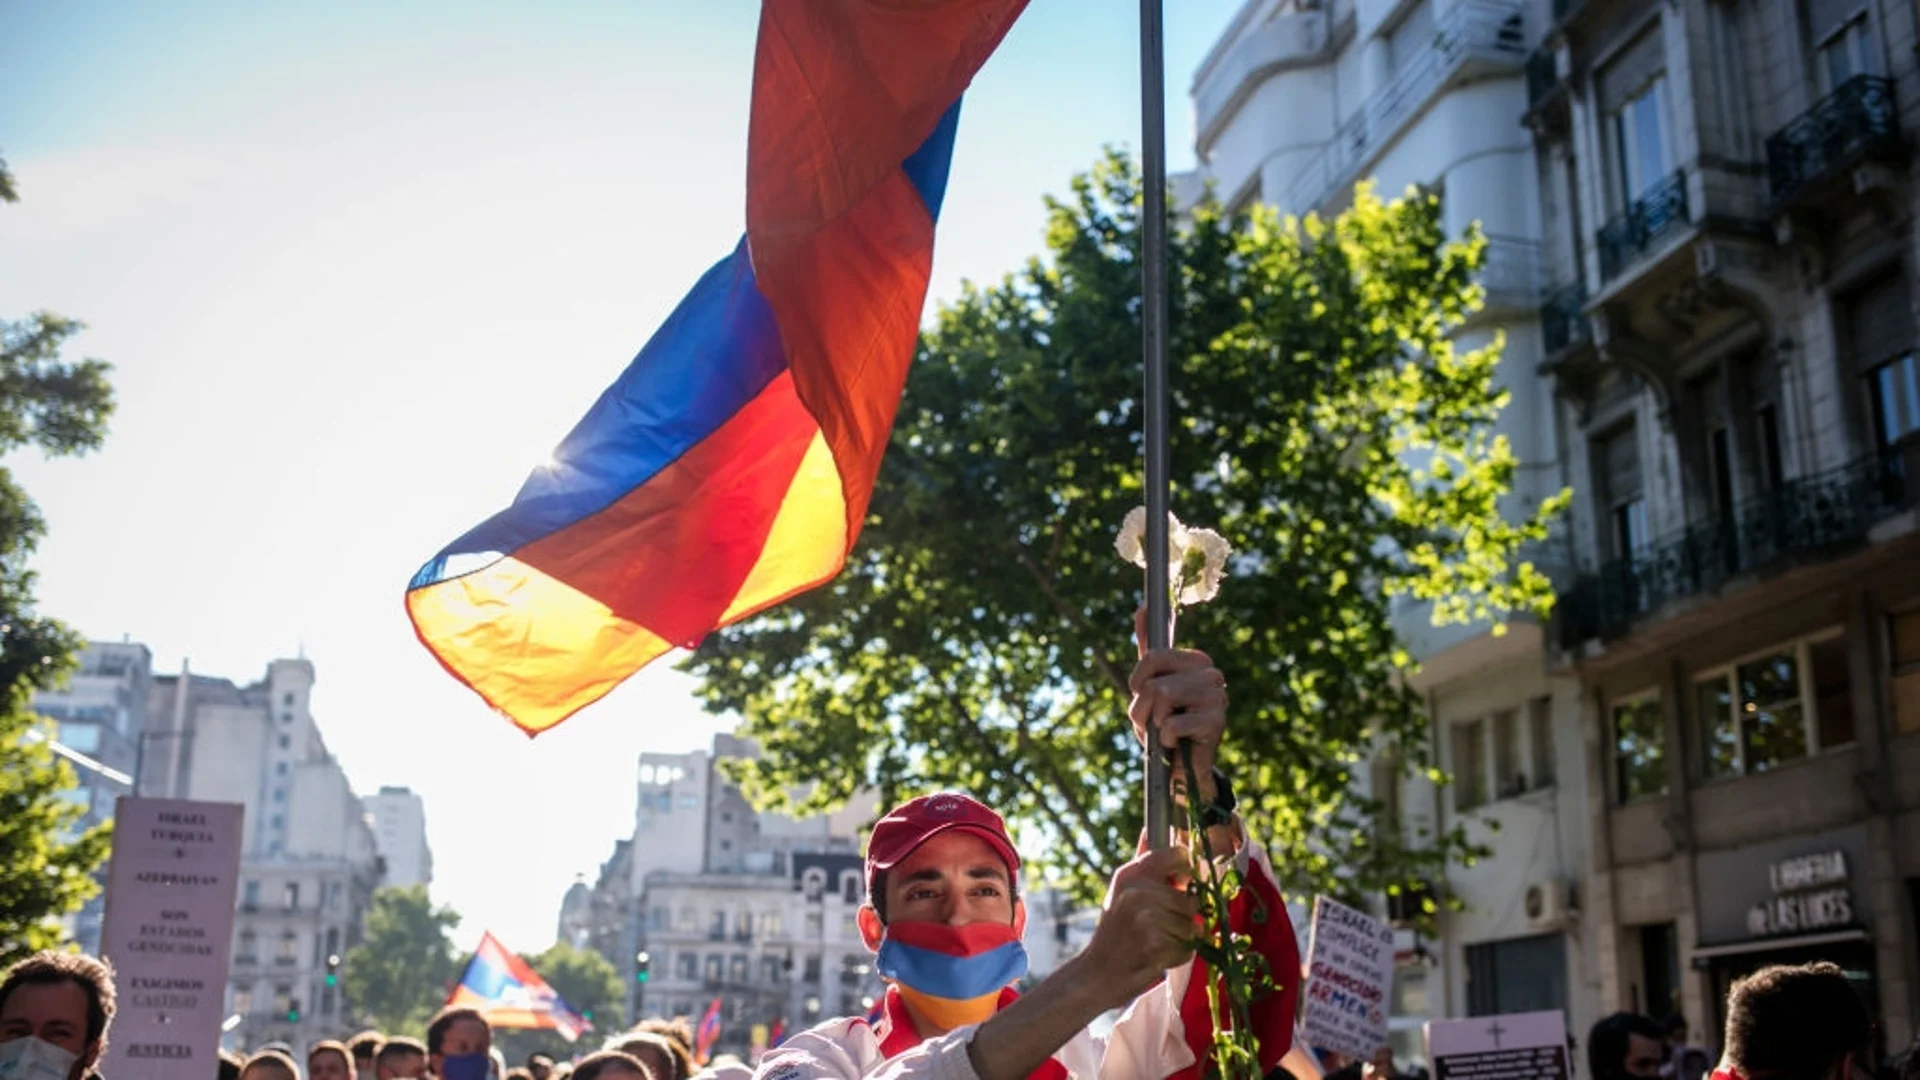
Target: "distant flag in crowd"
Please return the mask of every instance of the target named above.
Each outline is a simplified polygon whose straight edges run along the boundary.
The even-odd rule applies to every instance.
[[[902,6],[894,0],[821,0],[762,4],[748,139],[746,235],[733,252],[708,271],[508,507],[455,540],[420,568],[407,589],[407,607],[419,638],[449,671],[532,736],[556,725],[661,655],[832,579],[858,536],[914,350],[963,91],[1021,12],[1027,0],[951,0]],[[513,422],[511,388],[503,385],[497,425]]]
[[[723,999],[716,997],[709,1005],[698,1026],[696,1033],[695,1057],[699,1064],[704,1065],[709,1062],[713,1045],[717,1042],[721,1028],[720,1013]]]
[[[488,931],[445,1004],[450,1005],[477,1008],[493,1028],[554,1030],[571,1042],[593,1025],[574,1010],[522,959],[508,950]]]
[[[771,1026],[767,1044],[769,1048],[778,1047],[783,1041],[786,1029],[784,1017],[776,1019]]]

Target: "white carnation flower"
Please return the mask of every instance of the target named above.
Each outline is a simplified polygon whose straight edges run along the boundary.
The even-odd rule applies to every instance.
[[[1221,535],[1211,529],[1189,529],[1169,512],[1168,546],[1169,550],[1168,571],[1175,602],[1182,605],[1208,601],[1216,595],[1232,548]],[[1127,514],[1115,542],[1116,551],[1122,559],[1144,569],[1147,565],[1145,548],[1147,515],[1146,507],[1136,507]]]

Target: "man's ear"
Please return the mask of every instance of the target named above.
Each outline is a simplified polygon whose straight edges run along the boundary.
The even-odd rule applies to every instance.
[[[1027,911],[1023,899],[1015,898],[1014,906],[1013,928],[1017,937],[1024,937],[1027,920]]]
[[[877,953],[880,947],[885,928],[875,908],[870,903],[861,905],[857,912],[857,921],[863,942],[869,951]]]

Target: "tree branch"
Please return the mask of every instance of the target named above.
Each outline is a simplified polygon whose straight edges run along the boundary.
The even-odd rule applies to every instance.
[[[1051,812],[1051,802],[1026,773],[1017,767],[1017,759],[1003,751],[982,729],[976,717],[948,684],[945,695],[957,714],[964,719],[963,727],[972,735],[984,751],[1001,764],[1002,771],[1020,784],[1041,809]],[[1064,836],[1071,854],[1083,869],[1098,878],[1109,869],[1090,857],[1072,830],[1065,830]],[[1090,835],[1096,831],[1083,809],[1077,809],[1074,815],[1078,827]]]
[[[1040,569],[1024,546],[1014,540],[1011,545],[1019,561],[1036,583],[1058,617],[1075,629],[1089,636],[1095,636],[1089,626],[1068,607],[1053,587],[1051,577]],[[1101,651],[1095,650],[1093,657],[1094,664],[1118,694],[1129,695],[1129,681],[1120,675],[1117,669]]]

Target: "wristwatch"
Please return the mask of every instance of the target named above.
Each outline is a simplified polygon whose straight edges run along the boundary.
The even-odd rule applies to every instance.
[[[1237,802],[1230,780],[1216,764],[1212,770],[1215,792],[1213,799],[1201,808],[1200,820],[1203,827],[1209,828],[1219,825],[1228,825],[1234,821]]]

